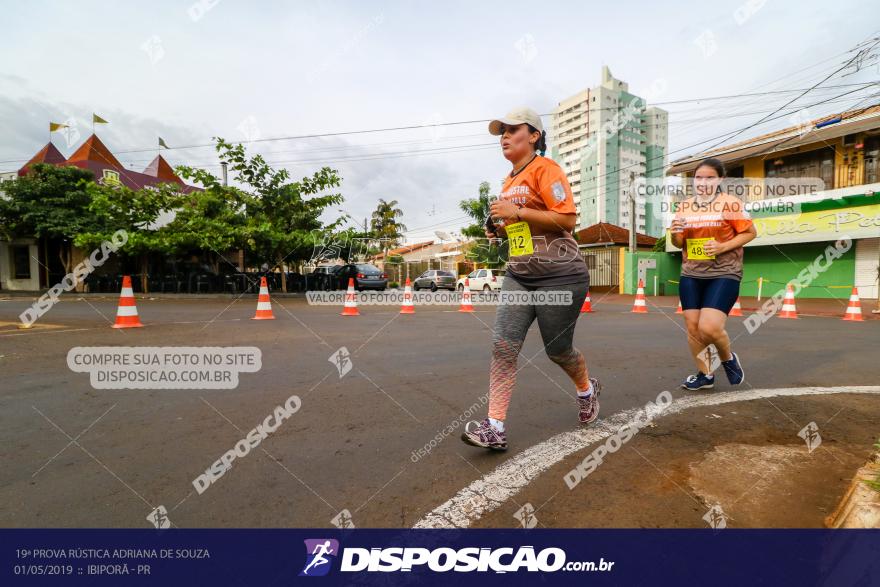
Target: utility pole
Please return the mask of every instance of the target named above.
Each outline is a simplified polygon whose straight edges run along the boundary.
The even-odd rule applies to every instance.
[[[225,188],[228,186],[228,161],[221,161],[221,172],[222,184]],[[244,264],[244,253],[243,249],[239,249],[237,256],[238,257],[237,262],[238,266],[237,268],[239,272],[243,273],[245,269]]]
[[[630,172],[628,192],[630,219],[629,244],[629,253],[636,253],[636,230],[637,226],[636,219],[636,201],[634,192],[635,174],[634,172]]]

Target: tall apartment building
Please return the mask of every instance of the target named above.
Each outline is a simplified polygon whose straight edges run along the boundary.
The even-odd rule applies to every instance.
[[[553,112],[551,126],[551,157],[562,166],[571,184],[578,215],[578,229],[602,222],[607,222],[627,228],[631,226],[628,199],[631,177],[662,179],[667,161],[668,143],[668,113],[660,108],[647,106],[645,99],[629,93],[628,84],[613,77],[608,67],[603,66],[601,85],[580,92],[563,100]],[[637,197],[636,231],[655,236],[663,235],[664,225],[659,202]]]

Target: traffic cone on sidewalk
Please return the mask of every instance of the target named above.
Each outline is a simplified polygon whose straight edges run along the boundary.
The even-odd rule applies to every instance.
[[[675,314],[683,314],[683,310],[682,305],[680,300],[676,311]]]
[[[738,297],[735,302],[735,303],[730,312],[728,316],[743,316],[742,309],[740,302],[740,298]]]
[[[464,288],[462,294],[460,307],[458,311],[461,312],[474,312],[474,308],[471,301],[471,291],[469,285],[469,279],[467,278],[465,279]]]
[[[264,275],[261,279],[257,308],[255,315],[252,319],[255,320],[274,320],[275,318],[272,311],[267,283],[267,279]]]
[[[843,318],[844,321],[864,321],[861,310],[859,295],[856,287],[854,287],[852,291],[847,309]]]
[[[412,297],[412,292],[411,283],[409,278],[407,278],[405,284],[404,297],[400,312],[400,314],[415,314],[414,307]]]
[[[348,286],[346,291],[343,311],[341,313],[342,316],[360,316],[359,312],[357,308],[357,302],[353,278],[349,278]]]
[[[116,321],[112,328],[130,328],[143,327],[143,324],[140,322],[131,283],[131,276],[124,276],[118,306]]]
[[[779,318],[787,318],[794,319],[798,318],[795,304],[795,300],[792,286],[789,284],[786,289],[786,292],[781,311],[779,314]]]
[[[639,280],[634,305],[631,311],[633,313],[647,313],[646,300],[644,290],[644,286],[642,280]]]
[[[584,302],[580,311],[582,313],[593,313],[591,306],[591,300],[589,292],[589,288],[588,287]]]

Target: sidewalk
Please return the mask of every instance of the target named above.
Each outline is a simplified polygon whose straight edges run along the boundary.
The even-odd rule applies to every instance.
[[[845,299],[797,298],[796,303],[797,311],[799,316],[843,317],[849,302]],[[146,294],[135,292],[135,299],[140,300],[146,299],[165,300],[232,299],[238,298],[249,299],[257,297],[257,293],[236,294],[224,293],[179,294],[173,293],[154,293]],[[602,311],[603,306],[621,306],[614,311],[622,311],[632,307],[635,296],[594,292],[590,294],[593,311]],[[646,295],[648,312],[675,310],[680,300],[677,296],[656,296]],[[72,292],[61,295],[60,300],[64,302],[76,301],[80,298],[87,300],[117,300],[120,294],[110,293],[83,293]],[[862,314],[865,320],[880,320],[880,314],[872,314],[871,310],[877,308],[877,299],[860,298]],[[35,301],[43,292],[2,291],[0,295],[0,301],[7,299],[28,299]],[[741,297],[740,301],[744,314],[748,315],[758,310],[769,298],[763,298],[759,303],[755,297]],[[279,291],[270,291],[271,297],[281,299],[305,299],[305,293],[283,293]]]
[[[848,299],[799,298],[795,300],[798,315],[808,316],[843,317],[848,304]],[[634,295],[591,293],[591,301],[594,311],[601,311],[602,305],[616,305],[632,307],[635,297]],[[656,312],[658,308],[662,310],[676,309],[680,299],[676,296],[656,296],[646,295],[648,313]],[[877,309],[877,300],[870,298],[861,298],[860,303],[863,317],[866,321],[880,319],[880,314],[872,314],[870,310]],[[759,303],[755,297],[741,297],[740,302],[745,315],[755,312],[767,302],[769,298],[764,297]]]

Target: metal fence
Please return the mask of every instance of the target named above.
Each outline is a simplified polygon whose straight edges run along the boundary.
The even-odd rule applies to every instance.
[[[619,285],[619,248],[599,248],[595,249],[581,248],[581,253],[587,265],[590,275],[590,283],[591,287],[614,287]]]

